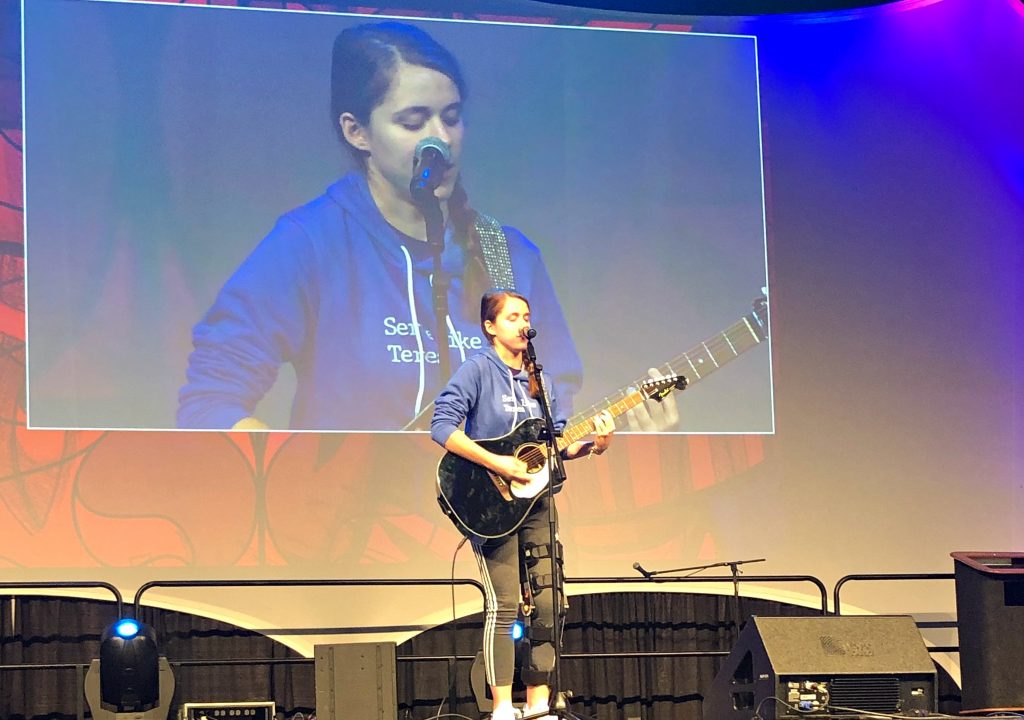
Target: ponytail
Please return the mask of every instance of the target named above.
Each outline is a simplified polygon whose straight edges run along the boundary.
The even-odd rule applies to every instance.
[[[528,356],[524,356],[524,369],[529,373],[529,385],[528,392],[531,397],[539,400],[541,396],[541,389],[536,379],[535,370],[535,364]]]

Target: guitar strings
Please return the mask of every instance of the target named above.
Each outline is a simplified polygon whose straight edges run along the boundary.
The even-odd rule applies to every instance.
[[[528,471],[532,472],[543,467],[547,460],[546,455],[539,446],[533,445],[525,447],[521,447],[516,456],[527,464]]]
[[[756,314],[751,313],[732,325],[724,331],[706,340],[699,346],[678,355],[657,369],[667,375],[678,373],[687,377],[691,382],[702,378],[747,350],[763,342],[763,337],[756,334],[755,329],[763,326]],[[578,436],[583,437],[594,430],[592,417],[603,410],[611,407],[632,393],[627,389],[606,397],[585,410],[577,413],[568,421],[567,426],[574,426],[586,422],[590,424],[588,432]],[[636,379],[631,387],[641,387],[644,383],[653,380],[648,375]],[[704,363],[704,356],[712,359],[710,364]],[[691,374],[697,375],[691,378]]]

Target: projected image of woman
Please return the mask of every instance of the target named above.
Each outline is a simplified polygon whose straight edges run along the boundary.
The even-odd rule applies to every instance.
[[[510,285],[532,298],[544,339],[545,365],[553,370],[555,391],[565,407],[580,385],[581,366],[539,249],[515,229],[495,224],[471,209],[460,175],[465,127],[463,117],[466,89],[455,57],[425,32],[407,24],[389,22],[356,26],[340,33],[334,43],[331,79],[331,116],[341,140],[359,167],[330,186],[322,197],[285,214],[222,288],[209,311],[195,327],[186,383],[179,392],[178,427],[216,429],[260,429],[268,426],[256,415],[256,406],[275,382],[281,364],[292,363],[298,377],[289,426],[296,429],[349,430],[399,430],[425,409],[442,383],[439,370],[440,353],[447,353],[452,369],[486,346],[475,319],[478,299],[485,288]],[[450,164],[435,191],[446,223],[442,268],[451,281],[440,344],[431,291],[434,257],[426,241],[425,218],[409,192],[417,143],[435,137],[450,149]]]

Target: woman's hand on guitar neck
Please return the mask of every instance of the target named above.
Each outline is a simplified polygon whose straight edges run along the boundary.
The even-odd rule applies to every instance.
[[[568,446],[563,457],[569,460],[603,454],[609,447],[615,428],[614,417],[606,410],[593,417],[595,428],[593,441],[578,441]]]
[[[595,428],[595,439],[590,450],[591,454],[601,455],[606,451],[610,444],[615,429],[614,420],[611,414],[606,410],[600,413],[594,418]]]
[[[670,393],[659,402],[649,399],[624,414],[628,431],[635,432],[663,432],[677,430],[679,421],[679,415],[674,393]],[[656,368],[650,368],[648,374],[653,379],[660,379],[664,376]]]

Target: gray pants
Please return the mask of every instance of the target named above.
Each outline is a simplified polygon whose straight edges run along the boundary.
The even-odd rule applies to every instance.
[[[528,667],[522,669],[521,678],[529,686],[548,684],[554,664],[552,601],[552,575],[547,497],[541,497],[518,531],[507,536],[480,544],[472,543],[485,593],[485,604],[483,638],[483,655],[487,681],[492,686],[512,685],[515,660],[515,647],[510,628],[518,616],[521,588],[521,567],[525,565],[534,609],[530,622],[530,650]]]

